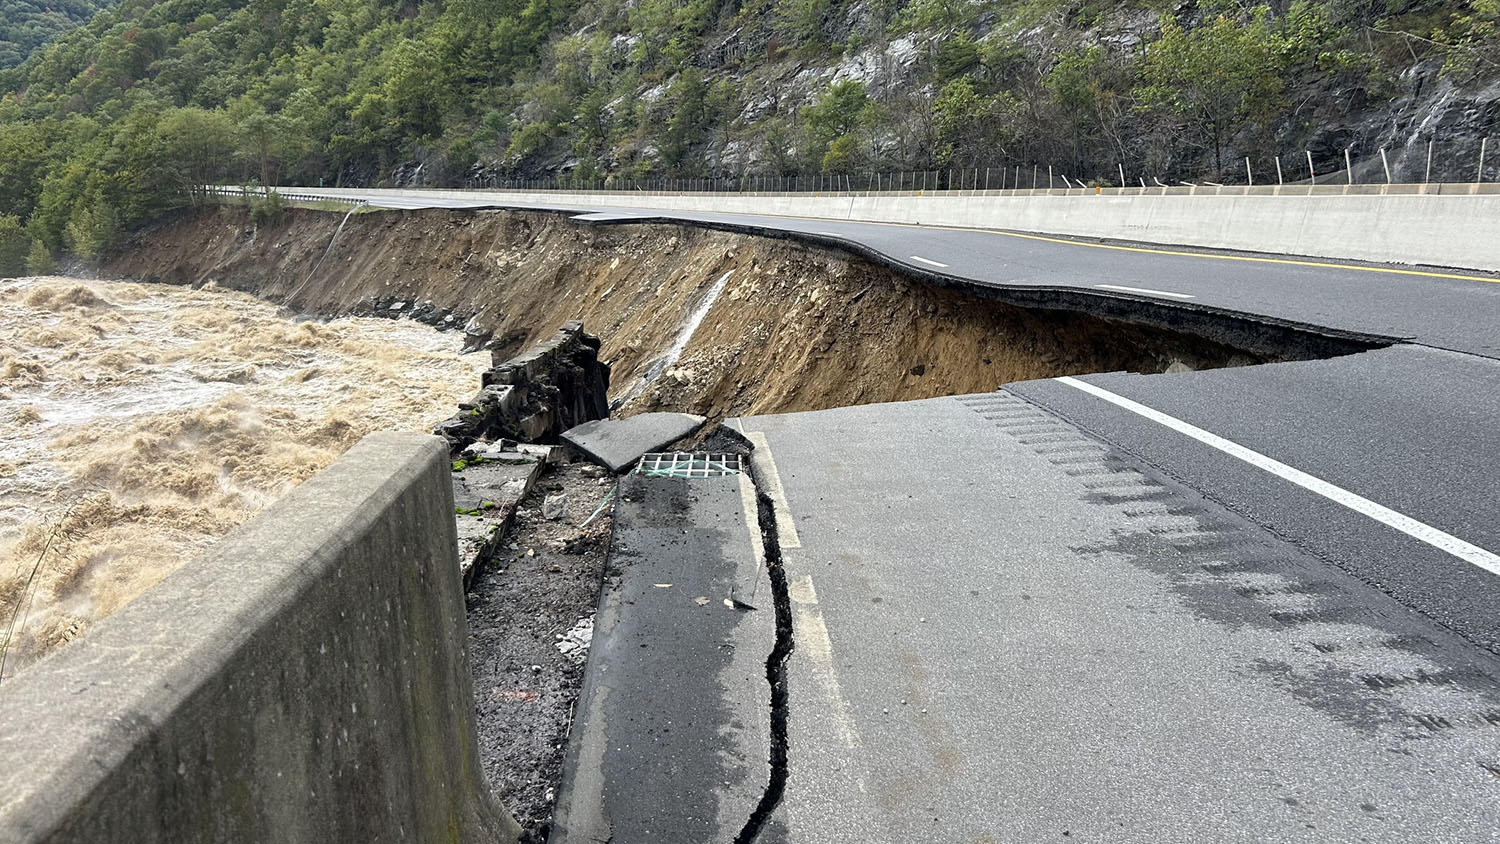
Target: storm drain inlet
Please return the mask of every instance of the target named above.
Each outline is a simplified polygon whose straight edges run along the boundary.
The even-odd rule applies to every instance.
[[[741,455],[729,453],[685,452],[663,452],[644,454],[635,470],[636,474],[652,477],[693,478],[719,477],[742,474],[744,469]]]

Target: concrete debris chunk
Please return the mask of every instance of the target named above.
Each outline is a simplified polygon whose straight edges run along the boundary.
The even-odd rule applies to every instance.
[[[461,453],[466,457],[487,461],[511,463],[534,462],[553,464],[560,462],[562,451],[561,447],[517,442],[509,439],[503,439],[492,442],[477,441],[465,447]]]
[[[551,520],[556,520],[561,518],[566,511],[568,504],[568,499],[566,495],[562,494],[550,495],[545,497],[542,508],[544,518]]]
[[[602,419],[589,422],[570,429],[562,434],[562,439],[589,459],[604,466],[617,474],[627,471],[637,463],[644,454],[660,450],[674,442],[695,433],[706,421],[705,417],[691,414],[652,412],[621,419]]]
[[[508,439],[529,443],[553,442],[563,429],[608,415],[609,365],[598,360],[599,338],[584,332],[580,321],[567,322],[552,339],[506,361],[494,360],[495,367],[483,373],[481,391],[469,401],[460,404],[460,413],[438,425],[434,431],[449,441],[450,452],[457,454],[474,441]]]
[[[557,649],[568,659],[575,664],[583,664],[587,658],[588,652],[592,642],[594,623],[594,616],[590,615],[580,621],[565,634],[558,634]]]

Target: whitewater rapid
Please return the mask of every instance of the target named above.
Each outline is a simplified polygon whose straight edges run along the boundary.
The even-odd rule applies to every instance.
[[[299,320],[274,304],[211,286],[202,289],[60,278],[0,279],[0,644],[5,644],[5,677],[73,638],[120,607],[374,430],[427,431],[477,389],[488,355],[459,355],[462,338],[410,321],[348,318],[325,322]],[[4,643],[14,618],[18,634]]]

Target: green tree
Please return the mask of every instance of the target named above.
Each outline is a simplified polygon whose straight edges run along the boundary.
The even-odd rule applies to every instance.
[[[865,170],[869,160],[863,146],[854,135],[843,135],[832,141],[821,161],[821,171],[829,173],[848,174]]]
[[[869,98],[865,84],[851,79],[832,84],[816,103],[805,108],[802,113],[807,139],[806,156],[814,166],[820,166],[835,142],[848,136],[852,140],[844,142],[837,161],[850,161],[854,155],[857,145],[863,143],[868,149],[869,139],[859,137],[878,124],[880,119],[880,107]]]
[[[106,199],[97,198],[88,202],[82,202],[74,206],[64,229],[64,241],[73,253],[86,260],[93,260],[100,256],[117,238],[121,229],[120,214]]]
[[[1072,150],[1073,166],[1077,172],[1098,161],[1090,160],[1107,149],[1111,154],[1106,160],[1122,161],[1127,155],[1120,130],[1129,83],[1116,58],[1103,48],[1096,45],[1064,54],[1044,77],[1044,84],[1062,117]]]
[[[1161,37],[1146,47],[1141,84],[1134,90],[1142,113],[1169,133],[1180,124],[1198,139],[1200,145],[1211,152],[1216,170],[1223,171],[1225,146],[1243,131],[1264,125],[1281,108],[1284,85],[1267,8],[1259,7],[1245,23],[1223,15],[1190,31],[1184,30],[1173,16],[1163,17]]]
[[[987,95],[980,93],[972,79],[965,75],[945,85],[933,105],[936,128],[937,160],[948,165],[973,166],[1005,158],[1018,139],[1019,102],[1008,91]]]
[[[189,107],[175,110],[161,122],[160,133],[165,145],[165,153],[175,164],[173,175],[176,189],[196,203],[201,199],[203,186],[219,183],[229,172],[234,149],[235,135],[234,125],[225,112]]]
[[[1495,58],[1500,48],[1500,0],[1474,0],[1459,7],[1446,26],[1435,29],[1432,34],[1432,40],[1449,47],[1445,59],[1444,72],[1464,77],[1474,76],[1482,67],[1496,68]]]
[[[32,246],[26,257],[26,270],[28,274],[39,276],[52,274],[55,270],[55,264],[52,254],[41,240],[37,239],[32,241]]]
[[[712,118],[709,101],[709,90],[700,70],[690,67],[680,73],[668,93],[666,98],[671,108],[671,116],[668,120],[660,145],[662,162],[669,168],[680,169],[686,164],[689,149],[703,140]]]
[[[39,196],[41,187],[39,175],[49,164],[50,133],[44,125],[19,123],[10,124],[0,123],[0,213],[24,217],[29,215]]]
[[[19,219],[11,215],[0,215],[0,277],[14,277],[26,273],[26,259],[30,243],[30,239]]]
[[[776,0],[773,12],[773,18],[777,32],[795,44],[802,45],[819,45],[827,42],[824,30],[826,21],[833,8],[832,0]]]
[[[977,43],[965,32],[944,41],[938,46],[933,55],[933,69],[939,81],[950,80],[971,70],[980,62],[980,49]]]
[[[283,121],[276,116],[268,114],[262,109],[257,108],[238,120],[237,137],[239,152],[257,173],[260,184],[267,186],[278,186],[282,162],[279,154],[285,132]]]
[[[894,26],[900,31],[916,32],[937,40],[942,40],[960,31],[973,26],[984,9],[985,4],[971,0],[912,0],[898,15]]]

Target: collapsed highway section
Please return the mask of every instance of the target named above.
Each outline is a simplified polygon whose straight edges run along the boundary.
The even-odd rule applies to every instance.
[[[1147,374],[1108,381],[1115,396],[1142,382],[1203,399],[1219,416],[1174,412],[1209,435],[1244,422],[1315,453],[1319,442],[1340,441],[1345,464],[1379,458],[1313,402],[1279,402],[1264,380],[1282,372],[1297,389],[1389,420],[1394,410],[1371,399],[1403,359],[1437,383],[1472,362],[1479,385],[1495,374],[1470,326],[1427,335],[1464,349],[1434,355],[1406,346],[1354,355],[1403,334],[1397,315],[1385,340],[1260,313],[1228,314],[1195,304],[1168,309],[1126,296],[1101,300],[1109,319],[1054,306],[1082,297],[1035,290],[1060,355],[1012,322],[985,322],[996,299],[955,284],[955,298],[928,310],[932,289],[814,252],[663,226],[594,231],[567,260],[590,284],[576,289],[549,249],[559,232],[510,227],[504,249],[463,244],[459,284],[444,285],[436,272],[385,275],[374,266],[336,272],[334,285],[307,285],[328,259],[338,266],[340,237],[382,224],[353,215],[322,241],[290,249],[273,228],[215,241],[191,274],[243,273],[268,250],[285,254],[288,270],[260,293],[456,324],[497,348],[524,342],[514,315],[546,304],[623,325],[636,344],[606,338],[603,354],[620,365],[623,412],[701,400],[689,409],[727,416],[769,465],[779,543],[795,648],[769,713],[785,715],[785,776],[755,804],[743,840],[827,840],[830,823],[856,840],[1033,840],[1062,834],[1106,840],[1351,838],[1469,840],[1496,820],[1475,806],[1495,771],[1496,667],[1482,637],[1382,578],[1379,554],[1406,549],[1369,543],[1367,529],[1329,520],[1329,536],[1288,535],[1256,502],[1224,494],[1238,480],[1218,462],[1183,468],[1191,447],[1159,435],[1146,444],[1046,397],[1053,388],[1100,397],[1050,377],[1077,371],[1079,347]],[[1342,346],[1334,352],[1265,342],[1243,345],[1162,324],[1164,315],[1281,332]],[[999,380],[1045,379],[990,394],[998,370],[973,365],[988,342],[1023,350],[1032,369]],[[1425,520],[1447,534],[1487,543],[1464,512]],[[1372,502],[1389,496],[1388,471],[1340,487]],[[752,802],[741,792],[731,805],[709,795],[718,831]],[[674,228],[673,240],[644,240],[622,261],[619,247],[644,232]],[[545,279],[524,296],[494,285],[494,273],[516,281]],[[924,391],[974,395],[836,408],[841,403],[920,398]],[[635,801],[631,828],[651,829],[654,806]],[[1260,444],[1258,452],[1295,469],[1297,453]],[[1424,773],[1438,782],[1435,793],[1413,794],[1407,784]],[[1489,582],[1480,578],[1465,595],[1482,608]],[[1462,439],[1482,461],[1495,457],[1483,439]],[[1260,478],[1262,497],[1301,503]],[[1132,282],[1120,294],[1157,295],[1164,290]],[[485,289],[510,297],[480,314]],[[854,335],[864,353],[830,352]],[[1408,433],[1415,448],[1446,429]],[[1157,315],[1144,331],[1124,313]],[[938,270],[962,269],[960,262],[928,258]],[[1426,560],[1402,563],[1420,580]],[[633,307],[603,304],[626,291]]]

